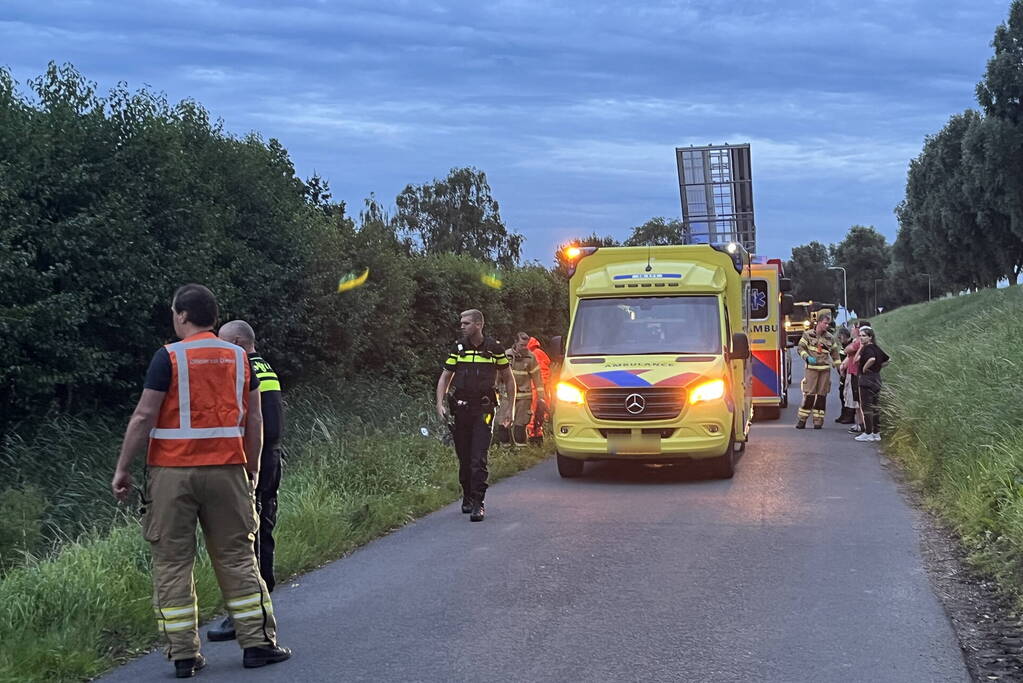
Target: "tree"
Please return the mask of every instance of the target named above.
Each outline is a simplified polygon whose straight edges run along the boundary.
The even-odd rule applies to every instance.
[[[873,315],[875,311],[875,290],[877,293],[877,304],[886,308],[892,306],[890,292],[895,291],[899,288],[899,283],[889,282],[885,280],[891,258],[889,245],[884,237],[872,227],[856,225],[851,227],[843,241],[833,248],[833,263],[846,269],[848,302],[848,307],[861,315]]]
[[[1017,124],[1023,123],[1023,0],[1013,0],[1010,6],[1008,21],[997,28],[992,43],[996,54],[988,61],[984,79],[976,86],[976,98],[986,114]]]
[[[509,231],[501,219],[498,203],[492,196],[485,173],[474,167],[454,168],[446,178],[421,185],[408,185],[396,198],[397,212],[395,219],[399,232],[413,239],[419,254],[466,254],[486,262],[506,267],[516,265],[520,258],[523,236]]]
[[[683,244],[683,225],[680,219],[667,219],[663,217],[654,217],[642,225],[633,227],[630,237],[624,242],[622,246],[641,246],[676,245]]]
[[[836,279],[834,273],[827,270],[831,263],[831,257],[828,247],[816,240],[806,245],[802,245],[792,249],[792,258],[785,265],[785,272],[792,281],[793,286],[792,293],[796,301],[817,301],[840,302],[842,297],[835,292],[840,291],[840,283],[836,286]]]

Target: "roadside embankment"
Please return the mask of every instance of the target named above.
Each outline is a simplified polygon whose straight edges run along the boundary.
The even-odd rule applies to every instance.
[[[454,450],[441,441],[436,418],[428,413],[432,401],[395,392],[356,393],[349,388],[346,399],[300,391],[289,399],[285,475],[280,495],[277,566],[279,580],[329,562],[374,538],[457,499],[460,495]],[[134,513],[110,509],[104,513],[109,521],[96,530],[67,539],[58,549],[8,570],[0,580],[0,681],[44,681],[80,680],[97,675],[122,660],[151,647],[155,638],[148,551]],[[68,462],[91,463],[86,471],[75,471],[72,489],[85,501],[109,499],[109,484],[119,436],[111,423],[89,431],[87,424],[63,425],[88,432],[96,453],[45,453],[47,462],[64,456]],[[507,476],[543,460],[545,453],[536,447],[512,451],[494,448],[491,459],[491,481]],[[221,611],[221,600],[209,560],[201,551],[196,562],[196,585],[202,617],[205,621]],[[7,462],[24,458],[35,449],[27,442]],[[62,505],[62,500],[45,500],[45,510]],[[83,512],[97,509],[91,503],[82,505]],[[53,482],[65,491],[67,483]],[[426,425],[428,437],[419,431]]]
[[[904,307],[873,320],[879,343],[894,359],[884,373],[883,422],[887,453],[905,469],[911,480],[920,487],[925,501],[958,533],[973,562],[983,571],[993,575],[1005,591],[1023,598],[1023,345],[1023,291],[1017,286]]]

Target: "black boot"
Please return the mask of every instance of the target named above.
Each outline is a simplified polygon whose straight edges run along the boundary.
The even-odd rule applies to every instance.
[[[461,507],[461,512],[464,514],[469,514],[472,510],[472,503],[469,497],[464,496],[462,500]]]
[[[206,664],[206,659],[202,654],[198,654],[193,658],[175,660],[174,664],[175,668],[175,677],[180,678],[194,677]]]
[[[835,420],[836,423],[841,424],[852,424],[854,420],[855,410],[851,408],[846,408],[844,407],[841,413]]]
[[[807,419],[805,418],[799,418],[795,426],[796,429],[805,429]]]
[[[244,648],[243,663],[244,668],[255,668],[284,661],[290,658],[292,653],[289,648],[283,648],[276,645],[268,645],[264,646]]]
[[[484,520],[485,514],[485,508],[483,500],[477,502],[473,505],[470,517],[470,522],[480,522]]]
[[[233,640],[237,637],[232,617],[228,616],[217,626],[210,629],[207,634],[208,641],[216,642]]]

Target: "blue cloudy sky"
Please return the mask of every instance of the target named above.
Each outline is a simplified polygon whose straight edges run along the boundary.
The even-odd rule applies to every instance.
[[[508,226],[526,235],[525,256],[548,263],[557,242],[594,231],[624,238],[631,227],[657,215],[680,215],[675,145],[751,142],[760,253],[788,257],[791,247],[812,240],[839,241],[851,224],[872,224],[893,240],[896,228],[893,208],[902,197],[907,163],[951,114],[974,105],[973,90],[984,69],[994,28],[1006,18],[1009,0],[655,0],[627,2],[503,0],[301,1],[220,0],[42,1],[5,0],[0,7],[0,61],[21,81],[40,74],[50,60],[72,63],[104,89],[123,79],[131,88],[147,85],[176,100],[191,96],[206,105],[235,134],[256,131],[283,141],[303,178],[317,171],[355,211],[371,191],[389,204],[405,185],[444,176],[452,166],[475,165],[486,172]]]

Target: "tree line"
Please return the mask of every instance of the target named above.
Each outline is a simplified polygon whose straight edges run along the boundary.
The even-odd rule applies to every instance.
[[[940,131],[926,137],[921,153],[909,164],[904,198],[896,208],[899,230],[892,246],[875,230],[855,225],[841,244],[827,246],[815,241],[794,249],[789,264],[798,297],[841,302],[841,276],[831,266],[845,267],[848,275],[850,308],[860,313],[872,311],[877,290],[877,306],[887,309],[951,293],[993,287],[1004,281],[1016,285],[1023,270],[1023,0],[1012,0],[1006,22],[996,28],[992,44],[994,52],[975,91],[978,108],[954,114]]]
[[[222,321],[241,317],[254,323],[259,346],[288,384],[318,381],[338,386],[355,377],[423,383],[433,379],[457,331],[457,313],[473,306],[487,311],[489,330],[507,340],[519,327],[544,339],[563,332],[567,324],[567,285],[551,268],[521,262],[522,236],[507,228],[482,170],[456,167],[445,178],[407,187],[395,198],[393,216],[372,194],[356,215],[333,197],[328,181],[318,177],[300,180],[285,148],[275,139],[231,135],[197,101],[173,103],[151,90],[130,91],[121,83],[104,96],[72,66],[52,64],[22,92],[6,69],[0,74],[0,293],[0,434],[54,413],[121,409],[137,395],[151,353],[173,337],[168,310],[173,289],[186,282],[204,282],[219,296]],[[369,268],[368,284],[339,295],[339,278]]]

